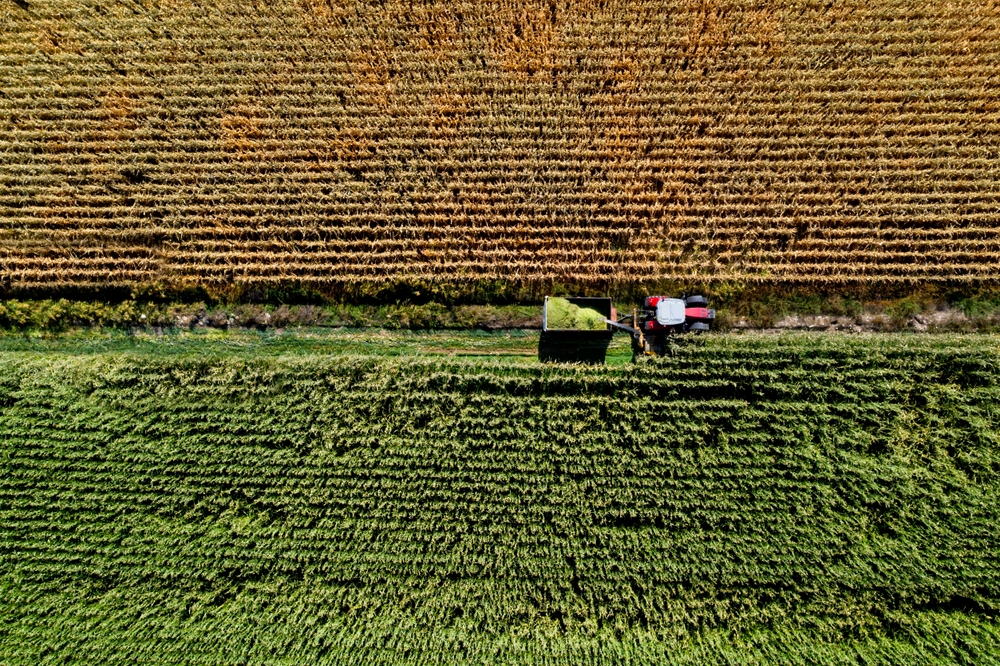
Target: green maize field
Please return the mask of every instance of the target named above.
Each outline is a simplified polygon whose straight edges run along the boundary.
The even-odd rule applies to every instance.
[[[322,346],[214,345],[215,353],[149,353],[149,345],[81,344],[77,351],[0,340],[0,663],[431,664],[996,663],[1000,656],[1000,501],[1000,339],[988,336],[733,336],[710,337],[668,358],[636,365],[585,367],[409,354],[381,356]]]

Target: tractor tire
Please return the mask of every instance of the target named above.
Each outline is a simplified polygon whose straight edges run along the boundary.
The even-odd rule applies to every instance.
[[[709,301],[704,297],[700,295],[695,295],[686,298],[686,307],[707,307]]]
[[[697,334],[700,333],[709,331],[710,329],[709,325],[702,322],[694,322],[689,326],[689,331]]]

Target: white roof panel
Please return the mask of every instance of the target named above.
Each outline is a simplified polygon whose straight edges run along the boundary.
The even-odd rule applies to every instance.
[[[684,323],[686,317],[685,312],[686,306],[684,300],[671,298],[658,301],[656,308],[656,319],[659,324],[665,326],[672,326]]]

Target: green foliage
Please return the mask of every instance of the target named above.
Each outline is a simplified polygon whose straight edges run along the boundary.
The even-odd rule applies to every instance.
[[[602,315],[594,309],[580,307],[561,297],[554,297],[547,300],[546,322],[549,329],[601,330],[606,330],[607,326]]]
[[[998,653],[1000,514],[1000,357],[995,337],[780,337],[720,336],[680,348],[675,357],[618,368],[251,352],[173,357],[127,353],[0,352],[0,663],[74,662],[100,663],[491,663],[985,663]]]
[[[121,326],[138,325],[141,321],[141,307],[134,300],[109,305],[100,303],[60,299],[58,300],[24,301],[10,300],[0,302],[0,328],[30,328],[59,331],[71,326],[88,325],[112,325]]]
[[[820,306],[820,313],[838,316],[858,317],[863,312],[863,306],[862,302],[849,296],[841,296],[837,295],[828,299]]]
[[[1000,294],[992,294],[990,295],[959,297],[955,299],[955,306],[969,317],[975,319],[989,317],[995,317],[1000,315]]]
[[[151,328],[240,327],[261,329],[291,326],[370,327],[398,330],[532,328],[541,327],[541,308],[537,305],[518,306],[506,305],[462,305],[447,307],[438,303],[403,303],[391,305],[302,304],[282,305],[249,303],[213,304],[200,301],[185,302],[175,301],[162,303],[131,300],[114,303],[61,300],[0,300],[0,329],[62,332],[75,327]]]
[[[904,322],[909,318],[922,312],[924,307],[915,299],[911,298],[905,298],[891,303],[886,309],[886,313],[891,317],[894,322],[899,323]]]

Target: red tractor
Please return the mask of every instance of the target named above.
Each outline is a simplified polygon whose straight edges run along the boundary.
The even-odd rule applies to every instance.
[[[607,320],[611,326],[629,332],[632,336],[633,350],[636,355],[662,355],[668,353],[668,336],[675,334],[692,333],[698,334],[709,330],[711,321],[715,319],[715,310],[707,308],[708,302],[706,298],[700,295],[687,296],[683,293],[679,299],[662,296],[650,296],[645,299],[642,310],[635,310],[632,315],[620,318],[616,321]]]

